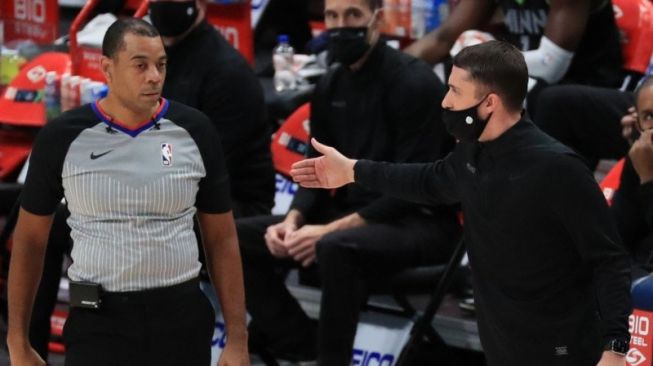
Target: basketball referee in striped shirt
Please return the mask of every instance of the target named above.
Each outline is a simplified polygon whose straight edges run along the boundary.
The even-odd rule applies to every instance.
[[[198,214],[208,268],[224,312],[229,339],[219,365],[249,365],[241,263],[229,197],[229,185],[218,136],[207,117],[195,109],[160,98],[166,70],[166,55],[158,32],[149,24],[137,19],[123,19],[114,23],[105,34],[101,65],[110,89],[107,98],[66,113],[43,128],[33,148],[28,175],[22,195],[20,214],[16,228],[9,277],[9,329],[7,339],[12,365],[44,365],[29,343],[28,332],[34,297],[39,282],[48,234],[56,206],[64,197],[71,214],[68,220],[74,244],[72,255],[73,263],[68,272],[71,282],[71,311],[64,329],[66,348],[66,365],[209,365],[215,312],[199,287],[198,248],[193,230],[193,217]]]

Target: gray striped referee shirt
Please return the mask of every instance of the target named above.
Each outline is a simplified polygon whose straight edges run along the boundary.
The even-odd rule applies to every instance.
[[[152,119],[133,129],[128,128],[106,115],[97,103],[78,108],[47,124],[40,132],[33,149],[21,203],[25,210],[38,215],[50,215],[64,196],[71,214],[68,220],[73,241],[72,264],[68,272],[69,278],[99,283],[106,291],[134,291],[169,286],[197,277],[199,271],[198,248],[193,230],[193,219],[196,209],[208,213],[222,213],[230,210],[229,185],[221,147],[217,134],[207,117],[200,112],[182,104],[162,99],[160,107]]]

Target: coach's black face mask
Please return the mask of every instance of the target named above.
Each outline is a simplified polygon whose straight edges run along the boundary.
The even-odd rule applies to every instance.
[[[483,132],[488,122],[491,117],[492,113],[489,114],[486,119],[480,118],[478,114],[478,107],[484,102],[487,97],[486,95],[478,104],[466,109],[456,110],[445,109],[442,114],[442,118],[447,132],[456,138],[457,140],[465,142],[476,142]]]
[[[187,31],[196,21],[198,14],[198,9],[196,6],[196,0],[179,2],[165,1],[160,1],[150,2],[149,6],[150,10],[150,16],[152,23],[163,37],[175,37],[180,35]]]

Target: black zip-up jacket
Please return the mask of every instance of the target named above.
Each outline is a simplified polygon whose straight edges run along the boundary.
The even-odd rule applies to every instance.
[[[211,25],[204,21],[179,43],[165,49],[168,55],[167,74],[162,94],[167,98],[175,100],[198,109],[207,115],[218,130],[222,144],[230,180],[230,190],[236,216],[268,214],[273,205],[275,191],[274,172],[270,152],[270,130],[265,121],[265,105],[262,87],[248,63]]]
[[[334,66],[319,81],[311,103],[311,115],[310,132],[318,141],[333,146],[352,157],[395,162],[427,162],[442,158],[453,148],[453,139],[446,132],[441,118],[442,110],[440,103],[445,93],[444,85],[440,82],[426,63],[378,42],[361,68],[352,72],[348,67]],[[326,190],[299,188],[291,207],[308,216],[323,208],[326,201],[333,203],[338,210],[344,212],[357,212],[367,221],[390,222],[406,215],[421,215],[428,212],[453,218],[455,212],[452,207],[431,207],[426,209],[413,203],[402,201],[356,186],[346,186],[331,192]],[[309,157],[320,155],[315,150],[309,147]]]
[[[629,267],[628,257],[621,243],[606,203],[591,173],[573,152],[538,129],[529,120],[522,120],[493,141],[473,144],[461,143],[443,160],[429,164],[390,164],[361,160],[355,166],[355,181],[362,186],[413,201],[435,203],[462,202],[465,238],[473,274],[480,336],[489,366],[555,365],[594,366],[600,357],[605,344],[613,338],[629,340],[627,320],[631,310]]]

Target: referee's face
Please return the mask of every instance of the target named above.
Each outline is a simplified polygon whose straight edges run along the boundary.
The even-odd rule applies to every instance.
[[[110,91],[120,102],[125,107],[136,112],[148,112],[158,105],[166,73],[166,67],[167,57],[160,37],[149,37],[128,33],[124,35],[123,46],[110,61],[109,70],[107,74],[107,80]]]

